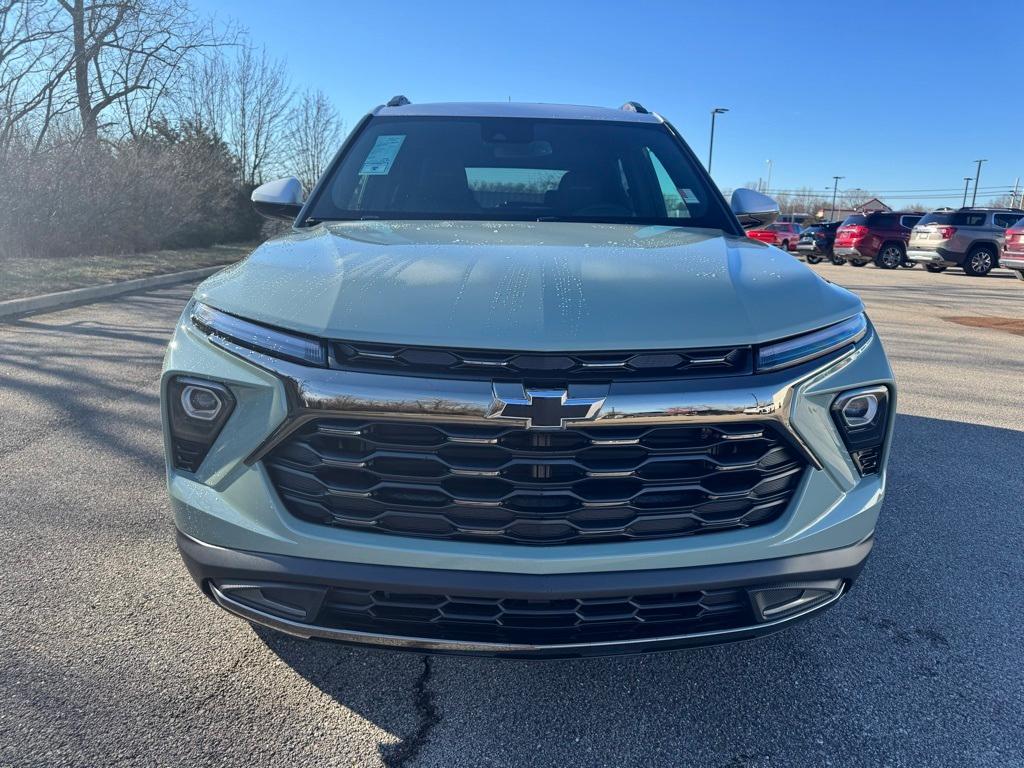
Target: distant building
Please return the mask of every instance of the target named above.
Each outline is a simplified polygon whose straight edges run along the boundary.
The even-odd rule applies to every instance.
[[[877,198],[872,198],[851,208],[837,207],[833,218],[831,208],[824,208],[817,211],[814,217],[820,220],[833,220],[840,221],[851,215],[875,212],[888,212],[893,209]]]
[[[862,213],[871,212],[889,212],[893,210],[877,198],[871,198],[871,199],[854,207],[857,211]]]

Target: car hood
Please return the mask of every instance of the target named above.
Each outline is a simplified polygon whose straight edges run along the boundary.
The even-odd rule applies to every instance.
[[[362,341],[486,349],[586,351],[724,346],[756,343],[789,336],[838,322],[863,310],[857,296],[825,280],[784,252],[743,237],[727,236],[717,230],[654,226],[543,222],[366,221],[323,224],[267,241],[242,261],[209,278],[196,290],[198,299],[228,313],[317,336]]]

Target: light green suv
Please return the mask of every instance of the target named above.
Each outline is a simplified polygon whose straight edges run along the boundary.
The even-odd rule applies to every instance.
[[[632,102],[622,109],[516,104],[412,104],[398,96],[361,120],[307,200],[294,178],[270,183],[253,192],[258,211],[293,221],[293,229],[201,284],[181,317],[166,355],[162,389],[169,490],[184,562],[205,594],[240,617],[301,637],[443,652],[553,656],[640,651],[730,641],[770,633],[835,603],[848,591],[868,555],[883,495],[895,400],[893,373],[859,299],[773,247],[745,238],[743,227],[764,226],[778,214],[772,201],[750,190],[736,190],[730,207],[670,123]]]

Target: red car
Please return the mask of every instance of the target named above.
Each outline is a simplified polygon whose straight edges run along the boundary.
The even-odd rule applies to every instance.
[[[747,231],[747,237],[779,247],[784,250],[795,251],[800,235],[801,227],[791,222],[777,222],[764,228]]]
[[[885,269],[915,265],[906,259],[906,252],[912,228],[924,215],[916,212],[871,212],[848,216],[837,231],[833,252],[855,266],[862,266],[873,261],[877,267]]]
[[[1005,231],[1005,239],[1002,255],[1000,259],[1000,266],[1009,269],[1015,273],[1018,279],[1024,280],[1024,218],[1015,225]]]

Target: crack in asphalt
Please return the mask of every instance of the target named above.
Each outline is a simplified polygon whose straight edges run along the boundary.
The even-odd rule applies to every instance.
[[[416,729],[410,736],[396,745],[389,745],[382,757],[386,768],[397,768],[408,764],[417,757],[427,742],[431,731],[441,720],[440,712],[435,703],[434,693],[428,689],[432,675],[431,657],[425,654],[422,658],[423,668],[414,686],[413,706],[417,719]]]

